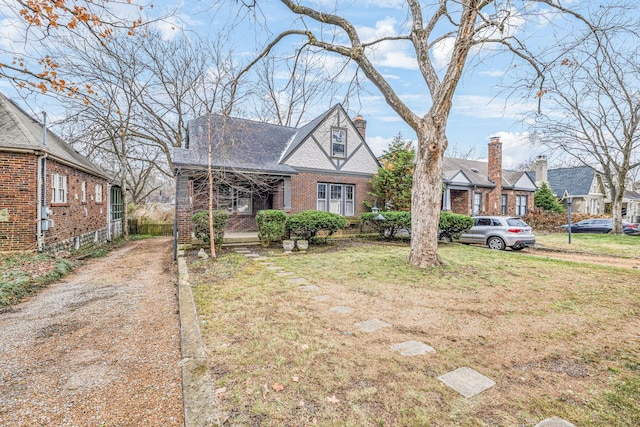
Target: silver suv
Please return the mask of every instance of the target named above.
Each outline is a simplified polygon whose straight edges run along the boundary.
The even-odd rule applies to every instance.
[[[478,244],[487,245],[490,249],[503,250],[509,247],[513,250],[520,250],[524,248],[535,244],[535,237],[530,226],[519,217],[499,216],[477,216],[472,218],[474,219],[474,224],[468,232],[461,234],[459,241],[465,244]]]

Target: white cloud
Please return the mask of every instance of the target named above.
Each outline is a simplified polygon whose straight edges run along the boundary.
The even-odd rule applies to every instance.
[[[380,66],[414,70],[418,68],[416,59],[412,52],[411,45],[405,41],[385,41],[368,48],[367,53],[371,55],[372,60],[374,64]],[[398,35],[396,28],[397,22],[395,18],[387,17],[376,22],[375,27],[357,26],[358,33],[364,43],[371,42],[386,37],[392,37]]]
[[[523,116],[536,108],[536,104],[505,100],[504,98],[498,98],[489,96],[467,95],[456,95],[454,98],[452,112],[470,117],[482,119],[505,119],[521,120]]]
[[[377,157],[381,156],[388,147],[391,142],[392,142],[393,138],[386,138],[378,136],[368,137],[367,136],[366,141],[370,148]]]
[[[503,151],[502,158],[503,168],[508,169],[513,168],[534,157],[541,153],[543,149],[532,144],[531,144],[528,132],[514,132],[500,131],[490,136],[495,136],[499,137],[502,144]]]
[[[507,71],[503,70],[493,69],[495,70],[488,70],[480,72],[479,74],[491,77],[501,77],[505,75]]]
[[[455,41],[453,38],[446,38],[435,44],[431,52],[433,57],[434,65],[437,69],[441,69],[447,67],[450,61]]]

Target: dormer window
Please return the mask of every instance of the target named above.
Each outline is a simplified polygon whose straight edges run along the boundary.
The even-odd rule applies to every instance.
[[[331,156],[336,157],[346,157],[346,129],[342,128],[331,128]]]

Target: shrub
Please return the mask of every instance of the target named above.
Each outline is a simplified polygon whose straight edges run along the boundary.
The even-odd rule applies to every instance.
[[[196,238],[202,240],[206,243],[210,243],[209,226],[209,215],[208,211],[200,211],[193,214],[192,219],[193,231]],[[227,224],[228,212],[224,210],[213,210],[213,225],[215,238],[214,241],[216,245],[221,245],[224,239],[224,231]]]
[[[411,213],[406,211],[387,211],[379,213],[365,213],[361,215],[362,224],[369,226],[378,232],[381,238],[393,239],[399,230],[407,230],[410,234],[411,228]],[[380,214],[385,219],[376,219]]]
[[[290,216],[286,222],[286,231],[289,236],[294,235],[310,241],[316,241],[318,231],[325,231],[328,233],[325,240],[338,230],[345,228],[347,222],[345,218],[339,215],[327,212],[311,210],[307,210]]]
[[[285,226],[287,219],[286,215],[283,211],[277,210],[262,210],[257,212],[256,216],[256,220],[258,227],[258,236],[263,246],[268,246],[271,242],[281,240],[285,232]]]
[[[362,223],[376,229],[382,238],[390,239],[396,236],[397,232],[401,230],[406,230],[411,234],[411,212],[402,212],[390,211],[380,213],[384,218],[384,220],[375,218],[380,214],[368,213],[361,214]],[[469,229],[473,224],[473,220],[470,216],[446,212],[441,212],[439,219],[439,231],[445,233],[452,238]]]
[[[567,212],[561,213],[546,211],[539,208],[535,208],[530,211],[523,218],[524,221],[533,228],[534,233],[540,231],[553,232],[566,231],[558,227],[568,223],[568,216]],[[576,212],[572,212],[572,223],[591,218],[595,218],[604,217],[604,216]]]
[[[470,216],[466,215],[449,212],[441,212],[439,218],[439,231],[441,235],[447,236],[451,239],[458,238],[460,234],[469,230],[473,225],[474,221]]]

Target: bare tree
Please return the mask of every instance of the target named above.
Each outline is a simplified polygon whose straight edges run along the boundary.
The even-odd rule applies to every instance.
[[[106,44],[114,31],[122,30],[132,35],[144,24],[141,17],[131,19],[122,17],[141,13],[144,8],[137,3],[102,0],[72,1],[66,0],[50,1],[44,0],[14,1],[0,0],[1,8],[0,17],[5,27],[3,41],[0,45],[0,78],[5,78],[15,86],[39,91],[45,93],[49,90],[71,96],[84,95],[87,90],[86,84],[70,82],[60,69],[57,56],[48,54],[46,47],[51,43],[56,43],[58,37],[71,37],[91,40],[99,44]]]
[[[412,264],[419,267],[439,266],[441,262],[437,252],[437,231],[441,196],[443,156],[447,146],[446,127],[454,93],[473,47],[483,49],[489,42],[505,46],[532,65],[531,54],[524,45],[507,31],[513,21],[534,13],[528,5],[533,2],[506,0],[450,0],[430,1],[406,0],[405,5],[408,17],[403,34],[385,36],[372,40],[364,40],[355,25],[338,12],[333,13],[302,5],[298,0],[280,0],[298,18],[299,29],[291,29],[276,35],[252,63],[248,65],[247,70],[283,40],[291,36],[304,37],[304,43],[323,51],[337,54],[355,63],[368,80],[380,91],[388,104],[416,133],[418,140],[412,198],[412,238],[409,259]],[[375,60],[376,49],[386,43],[407,43],[415,54],[418,70],[428,89],[424,102],[429,103],[426,114],[418,114],[407,105]],[[434,49],[448,44],[450,48],[448,65],[442,70],[438,70],[431,55]],[[559,3],[554,0],[537,0],[536,4],[557,8]],[[241,3],[256,11],[261,2],[256,0]],[[522,14],[516,9],[517,5],[528,13]]]
[[[256,104],[255,108],[261,121],[271,122],[290,127],[298,127],[311,107],[331,100],[337,94],[338,86],[331,84],[331,76],[323,66],[322,62],[303,45],[292,57],[277,58],[272,56],[264,58],[256,69],[256,75],[257,79],[252,90],[252,98]]]
[[[560,53],[554,49],[549,55],[537,58],[545,70],[545,78],[540,87],[541,109],[535,118],[532,135],[535,141],[564,153],[574,163],[590,166],[602,176],[610,193],[615,233],[622,233],[622,202],[630,173],[640,165],[640,82],[638,75],[640,69],[640,35],[638,31],[637,4],[619,4],[614,7],[602,7],[595,9],[591,16],[579,16],[580,20],[588,24],[584,31],[575,33],[572,37],[558,42]]]

